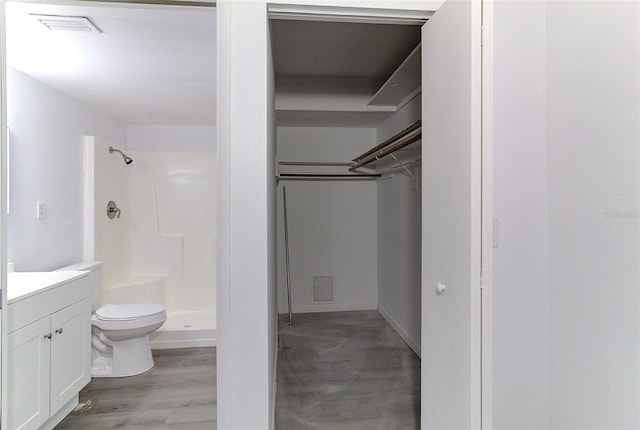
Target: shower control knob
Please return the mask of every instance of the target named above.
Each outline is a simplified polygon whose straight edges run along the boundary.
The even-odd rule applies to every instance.
[[[109,201],[107,207],[107,215],[109,219],[120,218],[121,210],[119,209],[114,201]]]
[[[46,334],[45,333],[44,338],[49,339],[53,338],[52,337],[52,333],[50,332]]]
[[[56,333],[61,334],[63,333],[63,328],[59,328],[55,330]]]

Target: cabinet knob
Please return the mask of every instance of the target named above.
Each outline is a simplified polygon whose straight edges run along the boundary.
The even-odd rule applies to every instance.
[[[52,337],[52,332],[51,334],[50,332],[46,334],[45,333],[44,338],[49,339],[53,338]]]
[[[59,328],[55,330],[56,333],[61,334],[63,333],[63,328]]]

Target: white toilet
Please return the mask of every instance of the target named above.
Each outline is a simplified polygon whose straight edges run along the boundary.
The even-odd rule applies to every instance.
[[[57,269],[59,271],[88,271],[92,287],[92,308],[94,312],[91,319],[92,329],[92,377],[120,377],[136,375],[150,370],[154,365],[148,336],[161,327],[166,320],[166,313],[164,307],[159,304],[138,303],[134,304],[106,304],[100,307],[102,296],[102,262],[84,262]]]

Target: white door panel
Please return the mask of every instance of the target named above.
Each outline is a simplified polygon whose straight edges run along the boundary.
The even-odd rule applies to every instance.
[[[481,134],[481,48],[480,43],[481,3],[477,1],[456,1],[448,0],[422,28],[422,70],[423,126],[422,157],[423,162],[422,237],[422,428],[459,429],[480,428],[480,286]],[[445,289],[440,295],[436,292],[439,282]]]

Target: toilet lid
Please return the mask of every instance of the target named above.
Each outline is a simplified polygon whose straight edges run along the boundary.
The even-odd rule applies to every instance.
[[[99,320],[132,320],[155,315],[164,312],[165,310],[163,306],[158,304],[151,304],[144,303],[140,304],[108,304],[103,306],[96,310],[96,315]]]

